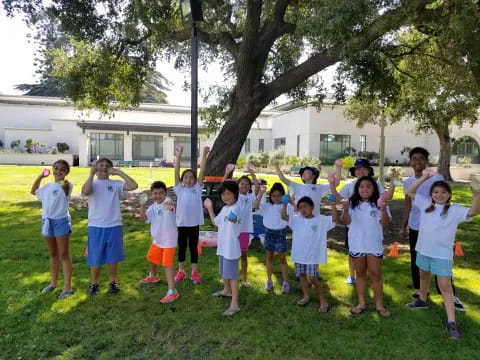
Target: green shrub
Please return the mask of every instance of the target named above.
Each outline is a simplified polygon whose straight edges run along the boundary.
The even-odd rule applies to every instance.
[[[256,167],[260,167],[261,165],[259,157],[258,158],[257,154],[250,154],[247,159],[247,162],[251,164]]]
[[[263,152],[262,153],[258,153],[257,156],[259,160],[260,164],[261,167],[264,168],[268,167],[270,157],[269,153]]]
[[[246,159],[244,157],[240,156],[237,158],[236,167],[237,169],[244,168],[244,167],[246,163]]]

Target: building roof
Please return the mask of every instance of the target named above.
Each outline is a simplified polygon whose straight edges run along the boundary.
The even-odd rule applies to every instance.
[[[130,131],[164,133],[166,132],[171,133],[181,133],[190,134],[191,130],[190,126],[178,126],[165,124],[160,125],[136,123],[121,122],[117,122],[85,121],[78,121],[76,125],[85,130],[100,130],[123,131]],[[199,131],[203,130],[203,127],[199,127]]]

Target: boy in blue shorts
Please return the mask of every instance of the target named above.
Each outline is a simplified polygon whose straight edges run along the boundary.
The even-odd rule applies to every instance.
[[[106,158],[101,158],[92,165],[90,173],[82,188],[82,194],[88,197],[88,248],[87,263],[91,270],[91,282],[88,292],[91,296],[99,293],[99,279],[101,266],[106,263],[108,268],[109,278],[109,293],[114,294],[119,292],[120,288],[117,279],[118,263],[124,260],[122,220],[120,208],[120,196],[123,191],[131,191],[138,188],[137,183],[130,177],[122,171],[113,167],[112,161]],[[120,176],[124,181],[108,179],[110,175]],[[96,174],[97,179],[93,180]]]

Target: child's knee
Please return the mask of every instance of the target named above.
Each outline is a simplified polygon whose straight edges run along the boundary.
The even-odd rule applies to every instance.
[[[287,263],[285,254],[283,253],[279,255],[279,260],[282,265],[285,265]]]

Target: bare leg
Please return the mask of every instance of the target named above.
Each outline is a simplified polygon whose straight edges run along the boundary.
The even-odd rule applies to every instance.
[[[288,282],[288,267],[285,253],[279,253],[279,259],[280,261],[282,274],[283,282]],[[272,255],[273,257],[273,254]]]
[[[225,279],[225,283],[229,282],[229,286],[231,291],[232,296],[231,301],[230,308],[235,310],[240,308],[239,307],[238,298],[239,300],[238,280],[236,279]]]
[[[247,252],[242,252],[241,257],[241,262],[242,280],[243,282],[247,282],[247,277],[248,261]]]
[[[328,308],[328,304],[325,298],[324,293],[323,287],[321,282],[317,277],[313,276],[309,276],[310,282],[313,284],[319,298],[320,302],[320,308],[322,309],[326,309]]]
[[[274,254],[272,251],[266,251],[266,263],[267,277],[268,281],[272,281],[273,264],[273,260]]]
[[[151,262],[149,262],[149,271],[151,276],[155,276],[154,277],[158,275],[157,272],[157,265]]]
[[[164,267],[166,277],[168,285],[168,288],[173,290],[174,289],[176,288],[174,279],[175,273],[174,268],[170,266],[171,267]]]
[[[72,263],[69,250],[69,242],[70,234],[65,234],[67,235],[60,236],[56,238],[56,242],[60,259],[62,263],[64,278],[64,287],[63,291],[71,291],[72,289],[71,285],[72,273]]]
[[[355,269],[353,263],[353,258],[349,256],[348,257],[349,272],[349,276],[353,278],[356,278],[355,273]]]
[[[109,278],[109,282],[117,282],[118,264],[119,263],[110,263],[112,264],[107,264],[108,266]]]
[[[430,283],[431,273],[429,272],[424,271],[421,269],[419,269],[420,273],[420,300],[425,301],[427,301],[428,291]]]
[[[355,307],[361,309],[366,309],[366,302],[367,280],[367,262],[366,257],[362,257],[358,258],[352,258],[354,266],[355,271],[357,276],[356,281],[356,287],[358,299],[358,305]]]
[[[184,272],[185,266],[185,262],[179,262],[179,270],[183,270]],[[192,271],[193,269],[193,263],[192,265]]]
[[[451,276],[437,276],[438,284],[439,288],[440,288],[443,299],[448,321],[455,322],[455,313],[453,293],[453,289],[451,283]]]
[[[55,238],[44,238],[46,244],[48,248],[50,257],[49,261],[50,263],[50,272],[51,278],[50,285],[54,287],[57,287],[58,280],[59,264],[59,254],[56,241]]]
[[[372,288],[374,293],[376,308],[379,311],[385,313],[385,308],[383,302],[383,283],[381,269],[382,259],[372,256],[367,256],[367,263],[368,273],[370,276],[372,283]]]
[[[99,280],[101,268],[100,266],[92,266],[90,267],[91,273],[91,283],[94,284],[99,284]]]
[[[302,291],[303,296],[304,297],[300,300],[304,302],[308,302],[309,300],[309,282],[306,274],[301,274],[300,277],[300,283]]]

